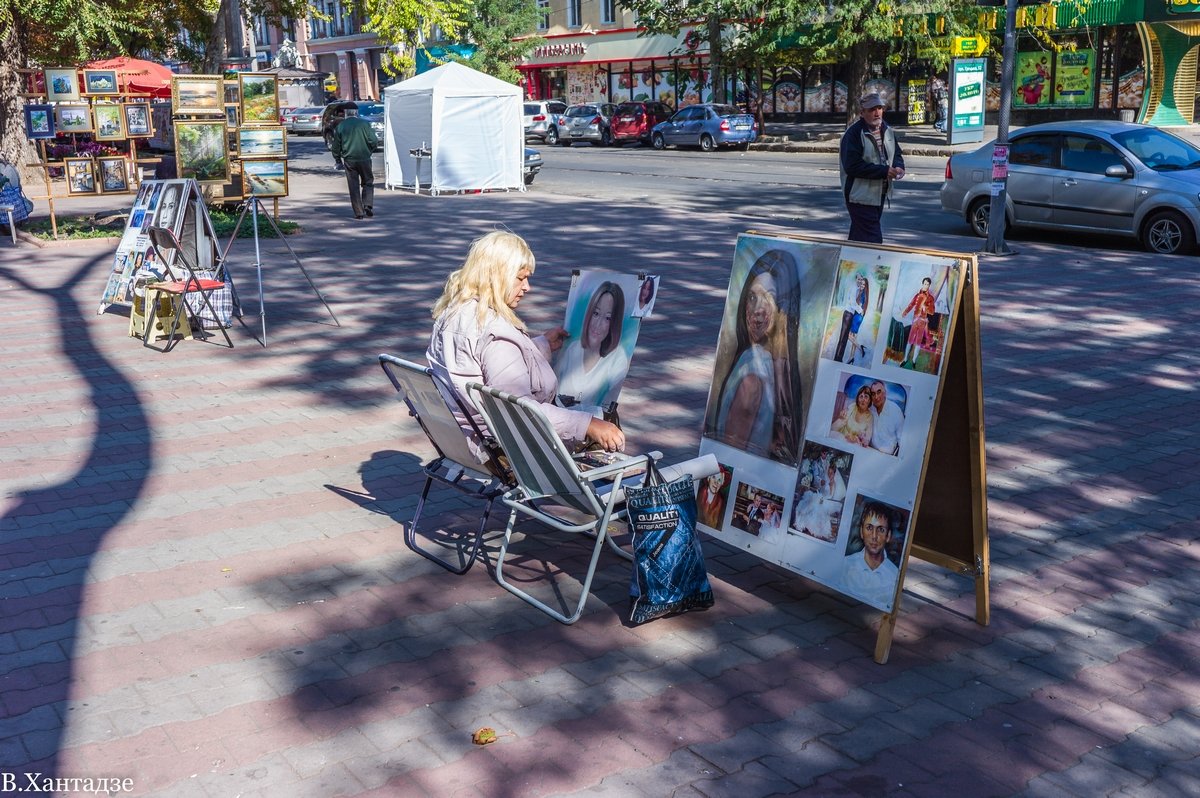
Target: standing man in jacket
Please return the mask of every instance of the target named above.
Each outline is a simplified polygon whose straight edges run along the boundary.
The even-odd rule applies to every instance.
[[[891,181],[901,179],[905,173],[903,159],[893,131],[883,120],[884,102],[878,93],[863,95],[859,100],[860,116],[845,132],[840,143],[840,174],[845,201],[850,218],[849,240],[876,243],[882,243],[881,217]]]
[[[350,200],[355,218],[373,217],[373,184],[372,153],[378,148],[378,140],[369,122],[359,117],[356,109],[348,109],[344,120],[337,125],[332,136],[331,151],[336,164],[344,169],[348,185]]]

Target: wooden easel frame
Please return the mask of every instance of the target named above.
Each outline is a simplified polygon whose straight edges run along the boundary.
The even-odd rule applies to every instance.
[[[990,622],[990,554],[987,525],[987,502],[978,275],[978,261],[973,257],[968,261],[961,301],[958,305],[946,366],[934,412],[934,424],[926,451],[924,472],[919,483],[911,521],[913,539],[909,555],[973,578],[976,603],[975,621],[984,626]],[[908,557],[901,564],[893,610],[881,616],[873,659],[880,664],[886,664],[900,610]]]

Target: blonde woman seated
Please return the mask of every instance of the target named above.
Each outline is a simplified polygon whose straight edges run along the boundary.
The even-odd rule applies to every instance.
[[[869,446],[874,431],[874,419],[871,412],[871,405],[872,397],[869,385],[863,385],[856,394],[854,404],[844,408],[840,415],[836,418],[831,428],[831,434],[840,436],[848,442],[865,447]]]
[[[475,382],[537,401],[556,432],[570,446],[592,441],[608,451],[620,451],[625,445],[621,429],[586,412],[558,407],[552,403],[559,387],[548,357],[561,346],[568,333],[559,327],[532,338],[515,311],[524,295],[531,289],[529,278],[535,270],[535,259],[525,240],[514,234],[497,230],[474,241],[461,268],[450,275],[432,313],[435,321],[427,355],[430,366],[455,392],[468,409],[476,410],[466,391],[467,382]],[[466,419],[459,420],[470,439],[470,426]],[[485,429],[483,417],[476,413],[475,422]],[[473,449],[482,453],[480,442],[472,441]]]

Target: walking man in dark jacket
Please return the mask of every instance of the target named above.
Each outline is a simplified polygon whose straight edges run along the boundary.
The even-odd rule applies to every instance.
[[[373,184],[372,153],[378,148],[378,140],[369,122],[357,116],[356,109],[348,109],[344,120],[336,126],[332,137],[331,150],[336,164],[344,167],[352,207],[355,218],[373,217]]]
[[[860,117],[845,131],[840,144],[840,173],[845,202],[851,221],[848,240],[882,244],[881,218],[891,181],[901,179],[905,173],[902,155],[892,129],[883,120],[884,103],[879,94],[868,94],[859,99]]]

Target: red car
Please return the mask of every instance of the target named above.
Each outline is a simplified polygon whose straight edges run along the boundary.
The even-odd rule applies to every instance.
[[[650,143],[652,127],[670,118],[673,112],[668,106],[660,102],[638,102],[622,102],[617,108],[611,120],[611,131],[613,144],[620,144],[635,140],[645,143]]]

